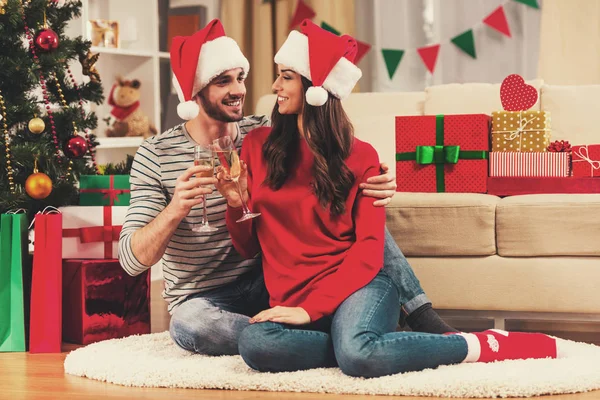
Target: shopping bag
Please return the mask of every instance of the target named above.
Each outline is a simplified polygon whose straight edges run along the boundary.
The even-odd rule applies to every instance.
[[[34,247],[31,292],[29,351],[33,353],[60,353],[62,337],[62,215],[56,211],[45,211],[36,215],[34,221],[35,238]]]
[[[23,264],[28,263],[27,242],[27,216],[23,214],[1,214],[0,219],[0,352],[22,352],[26,351],[25,334],[25,321],[23,287],[23,269],[28,267]]]

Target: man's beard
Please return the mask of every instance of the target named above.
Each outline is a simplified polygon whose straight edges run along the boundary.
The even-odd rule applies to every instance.
[[[228,114],[224,111],[216,104],[211,103],[204,97],[203,93],[199,93],[199,97],[201,101],[201,105],[208,116],[218,121],[223,122],[236,122],[240,121],[243,117],[243,113],[239,116],[232,116]]]

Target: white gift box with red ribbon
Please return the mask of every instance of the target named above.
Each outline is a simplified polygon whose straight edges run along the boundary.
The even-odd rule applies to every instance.
[[[106,206],[71,206],[60,208],[63,218],[62,259],[115,259],[118,255],[118,242],[121,229],[128,207]]]

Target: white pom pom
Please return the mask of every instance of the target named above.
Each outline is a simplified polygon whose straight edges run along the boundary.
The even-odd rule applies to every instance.
[[[199,111],[199,106],[193,101],[188,101],[183,103],[179,103],[177,107],[177,112],[180,117],[185,120],[190,120],[194,118],[198,115]]]
[[[312,86],[307,90],[306,95],[306,99],[307,103],[313,106],[321,106],[325,104],[328,98],[328,93],[323,87],[317,86]]]

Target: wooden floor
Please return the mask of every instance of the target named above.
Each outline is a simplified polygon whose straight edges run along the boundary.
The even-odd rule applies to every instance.
[[[207,399],[239,400],[246,399],[311,400],[319,399],[334,400],[356,400],[371,399],[375,396],[307,394],[295,393],[251,392],[182,389],[160,389],[130,388],[67,375],[63,372],[63,362],[67,353],[75,347],[72,345],[65,345],[61,354],[0,353],[0,399],[22,399],[26,400],[51,399],[94,399],[164,399],[169,398],[202,400]],[[160,286],[156,283],[153,287],[152,315],[154,332],[164,331],[168,326],[168,315],[160,295]],[[600,399],[600,391],[580,394],[537,397],[537,399],[558,400],[585,400]],[[394,399],[413,400],[418,398],[412,397],[391,397],[385,396],[384,399]],[[430,397],[425,399],[436,400]],[[597,332],[594,337],[598,337]]]

